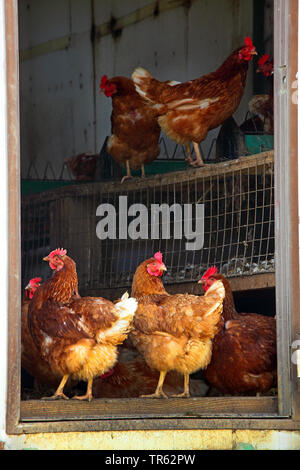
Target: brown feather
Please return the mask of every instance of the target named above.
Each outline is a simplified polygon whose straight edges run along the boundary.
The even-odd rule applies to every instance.
[[[236,311],[229,281],[219,273],[212,277],[223,282],[226,294],[223,305],[223,311],[219,334],[214,337],[212,359],[204,374],[207,381],[214,387],[223,393],[238,394],[265,392],[276,385],[276,319],[255,313],[245,314],[240,314]]]
[[[132,75],[137,91],[150,102],[157,105],[157,111],[159,115],[158,121],[160,126],[167,135],[178,143],[188,145],[190,141],[199,143],[206,138],[208,131],[219,126],[235,112],[239,105],[244,93],[248,68],[248,62],[239,59],[240,47],[234,51],[216,71],[194,80],[172,86],[154,79],[147,71],[140,73],[138,68]]]
[[[129,159],[131,169],[140,169],[142,164],[150,164],[159,154],[160,150],[159,146],[160,128],[157,122],[156,112],[140,97],[136,91],[132,81],[125,77],[114,77],[107,82],[116,85],[117,93],[112,96],[111,133],[112,134],[108,141],[107,148],[108,153],[113,157],[115,161],[122,165]]]
[[[55,271],[51,279],[42,284],[36,292],[29,306],[28,319],[28,325],[35,344],[42,358],[46,360],[55,374],[64,375],[70,375],[76,380],[89,380],[110,370],[113,366],[117,359],[117,345],[122,343],[126,338],[131,325],[133,310],[135,303],[130,298],[129,307],[126,303],[127,299],[121,299],[120,305],[114,305],[111,301],[101,298],[86,297],[80,298],[78,291],[76,268],[75,262],[67,256],[62,256],[63,266],[59,271]]]
[[[60,380],[60,376],[53,373],[47,361],[42,358],[33,340],[28,328],[28,309],[30,301],[27,297],[22,301],[21,318],[21,364],[24,370],[34,378],[38,385],[44,384],[50,388],[56,388],[58,385]]]
[[[149,367],[161,371],[175,370],[183,374],[189,374],[207,366],[210,360],[212,344],[211,340],[217,332],[217,325],[220,320],[222,309],[222,302],[225,292],[220,282],[220,288],[202,297],[186,294],[169,295],[166,291],[160,277],[150,275],[147,270],[147,265],[155,259],[150,259],[145,261],[138,267],[134,276],[132,287],[132,294],[138,299],[138,307],[133,322],[134,328],[130,335],[131,340],[145,359]]]
[[[159,376],[158,370],[150,369],[142,357],[138,357],[125,362],[118,362],[114,367],[112,373],[106,378],[97,377],[94,381],[93,388],[93,394],[95,398],[131,398],[138,397],[142,394],[148,394],[152,393],[156,386]],[[183,379],[182,375],[175,371],[171,371],[166,376],[164,384],[164,389],[166,393],[170,395],[174,394],[178,394],[182,391],[183,383]],[[203,382],[199,380],[191,380],[190,387],[192,396],[203,396],[207,388]]]

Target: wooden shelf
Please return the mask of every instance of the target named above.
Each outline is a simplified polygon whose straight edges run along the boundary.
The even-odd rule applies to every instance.
[[[63,401],[30,400],[21,402],[20,417],[21,422],[31,422],[36,421],[43,422],[77,420],[107,420],[125,418],[136,418],[143,419],[147,418],[210,417],[218,416],[227,417],[265,417],[273,417],[278,411],[278,401],[276,397],[196,397],[190,398],[150,399],[143,398],[125,399],[95,399],[91,402],[79,402],[75,400]]]
[[[59,197],[71,197],[75,195],[86,196],[102,193],[113,193],[120,192],[124,193],[132,191],[139,191],[155,187],[160,188],[171,184],[176,185],[182,185],[187,182],[191,182],[201,179],[212,179],[222,175],[228,175],[234,172],[244,172],[258,174],[264,170],[265,165],[269,165],[272,169],[274,162],[274,150],[257,154],[241,157],[237,159],[218,163],[206,164],[202,167],[198,168],[189,168],[185,171],[178,171],[150,176],[145,178],[134,178],[123,183],[122,185],[120,181],[99,182],[95,182],[84,184],[74,184],[43,192],[43,193],[24,196],[23,198],[26,202],[30,198],[34,200],[55,200]]]
[[[233,292],[237,292],[271,288],[275,288],[275,273],[265,273],[261,274],[258,274],[246,276],[233,277],[229,279]],[[123,287],[91,289],[81,289],[81,295],[86,296],[101,296],[113,300],[115,300],[121,296],[127,289],[130,293],[130,287]],[[203,291],[202,286],[196,282],[181,282],[183,283],[166,284],[165,287],[170,294],[183,293],[188,293],[196,295],[202,295]]]

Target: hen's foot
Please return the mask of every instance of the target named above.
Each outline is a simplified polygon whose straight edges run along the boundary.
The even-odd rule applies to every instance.
[[[68,398],[64,393],[58,393],[60,394],[55,394],[51,396],[46,397],[42,397],[42,400],[58,400],[60,399],[69,400],[69,396]]]
[[[54,400],[63,399],[67,400],[69,399],[63,392],[65,385],[69,377],[69,374],[67,374],[63,376],[59,385],[53,396],[47,397],[42,398],[42,399],[47,400]]]
[[[189,163],[191,166],[196,167],[201,167],[205,165],[204,163],[197,160],[194,160],[190,163]]]
[[[121,184],[128,179],[131,179],[132,178],[130,166],[129,160],[126,160],[126,176],[123,177],[121,181]]]
[[[200,151],[199,144],[195,142],[193,142],[194,149],[196,158],[195,162],[193,162],[192,166],[199,167],[204,166],[204,164],[202,156]]]
[[[184,374],[184,389],[183,393],[179,394],[172,395],[173,398],[188,398],[190,397],[189,386],[189,374]]]
[[[93,379],[89,379],[88,382],[86,394],[81,396],[77,396],[72,397],[72,399],[81,400],[81,401],[83,400],[92,401],[93,397],[92,393],[92,389]]]
[[[155,398],[160,399],[158,398],[163,398],[167,399],[169,397],[162,391],[158,392],[156,392],[152,394],[148,395],[142,395],[139,397],[144,398]]]
[[[124,176],[121,180],[121,184],[127,180],[130,179],[134,178],[131,176],[125,175],[127,176]]]
[[[188,163],[187,164],[192,166],[192,165],[194,161],[191,157],[188,157],[184,160]]]
[[[71,398],[75,400],[79,400],[83,401],[85,400],[91,402],[93,398],[94,397],[90,394],[86,394],[81,396],[75,396]]]

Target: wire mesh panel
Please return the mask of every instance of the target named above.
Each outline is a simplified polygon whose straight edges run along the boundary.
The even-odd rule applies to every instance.
[[[271,151],[223,163],[206,165],[201,168],[130,180],[122,184],[118,182],[93,183],[70,186],[39,194],[22,197],[22,265],[23,284],[27,283],[29,278],[39,275],[46,279],[50,274],[48,266],[41,261],[43,256],[58,247],[64,247],[76,262],[81,290],[130,286],[135,270],[139,263],[159,250],[163,253],[168,270],[164,277],[164,284],[197,281],[209,266],[215,265],[228,277],[254,274],[274,271],[274,153]],[[194,237],[202,238],[201,247],[194,249],[186,248],[194,241],[187,238],[187,225]],[[204,220],[203,227],[197,227],[196,208],[202,205]],[[106,209],[111,213],[110,223],[105,224]],[[110,231],[106,239],[102,233]]]
[[[29,163],[28,167],[23,169],[23,179],[28,181],[32,180],[53,181],[72,181],[78,179],[74,170],[74,163],[72,166],[71,161],[82,156],[98,157],[95,167],[90,173],[90,180],[96,181],[105,180],[109,174],[109,179],[119,179],[120,168],[109,155],[106,150],[108,136],[103,143],[102,147],[99,154],[88,154],[82,153],[78,155],[74,155],[61,163],[60,166],[54,166],[52,161],[42,161],[42,163],[38,160],[34,159]],[[159,140],[160,153],[156,160],[165,162],[176,161],[185,161],[187,155],[185,147],[172,141],[166,136],[161,136]],[[209,151],[205,156],[207,160],[211,159],[215,142],[214,140]],[[194,157],[195,152],[192,146],[190,154]],[[86,176],[85,172],[82,173]]]

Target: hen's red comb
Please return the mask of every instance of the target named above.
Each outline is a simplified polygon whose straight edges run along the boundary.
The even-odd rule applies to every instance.
[[[254,47],[253,44],[252,39],[248,36],[244,38],[244,43],[246,47],[252,48]]]
[[[260,59],[259,58],[258,65],[259,67],[263,66],[270,58],[270,55],[268,54],[263,55]]]
[[[40,277],[35,277],[37,278],[32,278],[29,282],[30,286],[31,285],[39,284],[42,280],[42,278]]]
[[[108,80],[108,76],[107,75],[103,75],[105,76],[102,76],[100,83],[100,89],[104,90],[102,89],[104,89],[106,84]]]
[[[206,272],[204,274],[201,279],[207,280],[209,277],[213,276],[213,275],[218,273],[218,270],[216,266],[211,266],[213,267],[208,268]]]
[[[161,263],[162,263],[162,254],[160,251],[154,254],[154,258]]]
[[[100,93],[102,92],[104,93],[106,97],[110,97],[116,93],[117,92],[117,88],[115,84],[109,82],[107,75],[105,75],[101,78],[100,85]]]
[[[62,248],[57,248],[57,249],[52,251],[48,256],[50,258],[54,257],[55,256],[65,256],[67,252],[68,251]]]

